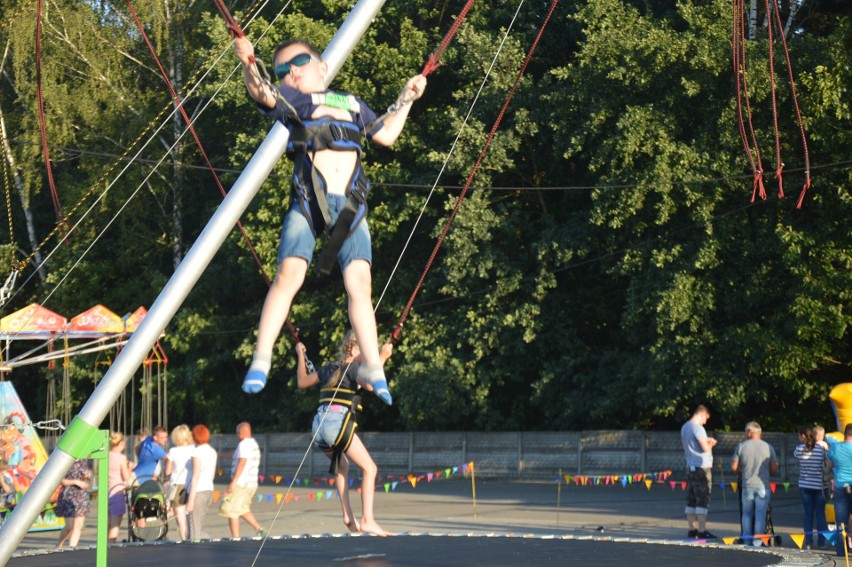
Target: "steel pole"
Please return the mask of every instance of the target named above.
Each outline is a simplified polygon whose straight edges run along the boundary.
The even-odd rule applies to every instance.
[[[157,298],[140,325],[98,385],[91,396],[65,433],[28,490],[0,528],[0,564],[4,566],[76,459],[83,458],[78,450],[88,439],[74,439],[89,435],[100,426],[126,386],[179,308],[284,152],[288,138],[287,128],[276,122],[196,241]],[[380,10],[385,0],[359,0],[322,55],[329,63],[328,85]]]

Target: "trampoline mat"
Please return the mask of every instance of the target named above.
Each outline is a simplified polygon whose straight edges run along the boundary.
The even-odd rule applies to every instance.
[[[384,538],[360,535],[283,537],[268,537],[262,547],[260,538],[233,540],[226,539],[189,543],[162,542],[113,546],[108,551],[108,563],[125,567],[162,567],[166,565],[191,565],[214,567],[291,565],[305,567],[334,565],[364,567],[467,567],[481,565],[515,567],[525,565],[592,565],[606,563],[628,564],[632,567],[697,564],[707,567],[736,565],[742,567],[777,565],[783,562],[782,556],[769,550],[748,550],[741,547],[634,541],[622,541],[533,536],[491,536],[460,534],[407,534]],[[60,564],[64,567],[90,567],[96,564],[96,549],[88,548],[12,558],[8,564],[13,567],[42,566]]]

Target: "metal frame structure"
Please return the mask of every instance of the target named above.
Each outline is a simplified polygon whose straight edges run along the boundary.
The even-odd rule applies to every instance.
[[[79,413],[73,420],[30,488],[0,529],[0,565],[5,565],[56,487],[64,477],[76,459],[88,457],[94,440],[103,436],[98,429],[125,388],[210,262],[286,149],[289,131],[280,123],[276,122],[198,238],[150,308],[149,312]],[[327,86],[336,75],[383,5],[385,0],[359,0],[325,50],[322,58],[328,63]]]

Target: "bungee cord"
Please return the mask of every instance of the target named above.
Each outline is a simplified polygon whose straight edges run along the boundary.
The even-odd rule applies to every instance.
[[[521,0],[501,40],[482,81],[471,103],[460,127],[442,163],[437,176],[422,206],[411,230],[384,286],[375,305],[374,311],[377,311],[385,296],[402,262],[404,256],[413,240],[416,231],[436,190],[442,176],[448,166],[449,162],[455,151],[462,135],[496,64],[523,5],[525,0]]]
[[[82,205],[85,200],[94,193],[97,186],[111,173],[133,148],[141,143],[140,147],[98,197],[69,229],[72,233],[95,209],[100,202],[142,153],[156,138],[161,131],[168,126],[172,118],[178,110],[173,102],[169,102],[139,136],[123,155],[119,157],[64,218],[66,222]],[[187,121],[188,126],[168,149],[161,159],[156,161],[151,171],[131,194],[122,206],[96,236],[90,244],[69,269],[49,294],[43,299],[42,303],[46,302],[68,277],[126,208],[186,134],[188,129],[200,118],[233,76],[238,66],[235,66],[231,73],[227,75],[212,96],[196,115],[194,121]],[[222,58],[228,53],[227,48],[223,48],[217,57],[212,53],[208,64],[201,65],[196,73],[197,80],[188,82],[186,86],[187,92],[184,98],[191,96],[203,83],[205,79]],[[53,238],[60,228],[58,224],[27,259],[21,262],[13,272],[21,272],[44,245]],[[13,299],[36,276],[33,272],[13,294],[10,287],[4,287],[4,295],[8,296],[7,301]],[[39,266],[44,266],[59,249],[55,247],[45,257]],[[275,16],[273,24],[289,6],[292,0],[288,0]],[[157,128],[151,131],[153,126],[169,109],[173,109],[163,120]],[[291,332],[297,337],[299,332],[291,325]],[[269,0],[256,5],[260,10]],[[150,136],[142,143],[143,138],[147,132],[151,132]],[[256,14],[249,20],[254,21]],[[263,276],[262,265],[259,263]]]
[[[763,164],[753,123],[753,116],[749,92],[747,63],[746,9],[744,0],[733,0],[733,21],[731,42],[735,87],[738,130],[753,173],[752,203],[758,198],[766,199]],[[810,157],[793,74],[791,60],[778,5],[776,0],[765,0],[765,20],[767,28],[769,81],[770,85],[770,99],[774,140],[775,173],[778,183],[778,199],[784,199],[783,180],[782,176],[784,165],[781,154],[781,148],[774,51],[775,47],[774,30],[776,26],[785,57],[792,100],[796,113],[796,119],[803,145],[805,181],[796,204],[797,210],[802,207],[807,190],[811,187],[810,164]]]
[[[408,314],[430,268],[433,263],[442,244],[460,208],[463,201],[500,125],[508,107],[544,32],[555,9],[558,4],[558,0],[553,0],[548,13],[531,46],[511,88],[504,104],[494,123],[483,147],[447,221],[419,279],[408,301],[390,338],[391,342],[398,338]]]
[[[42,0],[37,0],[36,5],[35,57],[35,66],[37,103],[39,126],[42,143],[42,153],[49,187],[56,217],[64,236],[66,232],[65,228],[64,217],[55,184],[47,140],[46,123],[42,85],[41,61],[42,57],[41,47],[42,25]]]

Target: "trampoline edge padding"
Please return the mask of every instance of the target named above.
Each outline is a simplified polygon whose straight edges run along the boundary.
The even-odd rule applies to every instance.
[[[510,552],[515,545],[523,550],[525,562],[536,563],[536,553],[545,555],[541,564],[547,564],[554,550],[547,551],[548,542],[576,542],[584,547],[593,546],[600,551],[597,557],[611,563],[628,563],[633,567],[638,567],[637,554],[662,557],[688,548],[689,556],[707,565],[727,566],[736,558],[752,557],[760,565],[775,565],[793,567],[826,567],[835,565],[834,555],[790,548],[736,546],[713,543],[697,543],[689,541],[595,535],[514,533],[508,532],[401,532],[385,539],[371,534],[345,532],[338,533],[300,534],[234,538],[212,538],[190,542],[162,541],[112,543],[107,554],[111,559],[121,555],[121,564],[128,567],[148,565],[155,548],[168,549],[170,561],[178,564],[183,554],[197,562],[198,555],[211,554],[218,558],[228,555],[234,562],[234,545],[245,549],[237,554],[246,556],[245,565],[251,565],[255,553],[248,553],[252,548],[262,558],[276,555],[275,548],[282,544],[304,542],[320,542],[320,550],[335,554],[341,546],[355,552],[360,545],[369,543],[383,550],[402,549],[399,553],[381,553],[382,561],[363,559],[377,554],[337,558],[337,561],[360,560],[359,565],[421,565],[424,543],[432,565],[452,565],[455,558],[470,565],[470,559],[465,559],[465,548],[474,548],[473,557],[482,559],[482,551],[487,545],[484,540],[501,540]],[[52,549],[32,550],[13,554],[9,566],[45,566],[55,564],[58,555],[62,555],[62,565],[76,565],[75,560],[79,558],[81,565],[91,565],[89,558],[97,551],[96,546],[85,546],[72,549]],[[438,540],[450,550],[448,562],[440,563]],[[712,555],[715,559],[698,560],[701,554]],[[133,553],[136,548],[146,548],[146,554]],[[291,560],[295,559],[291,548],[286,552]],[[405,548],[411,548],[419,553],[406,552]],[[536,542],[534,547],[523,542]],[[508,560],[510,553],[501,553]],[[650,546],[643,550],[637,546]],[[317,550],[313,549],[309,552],[315,555]],[[476,542],[471,546],[463,545]]]

